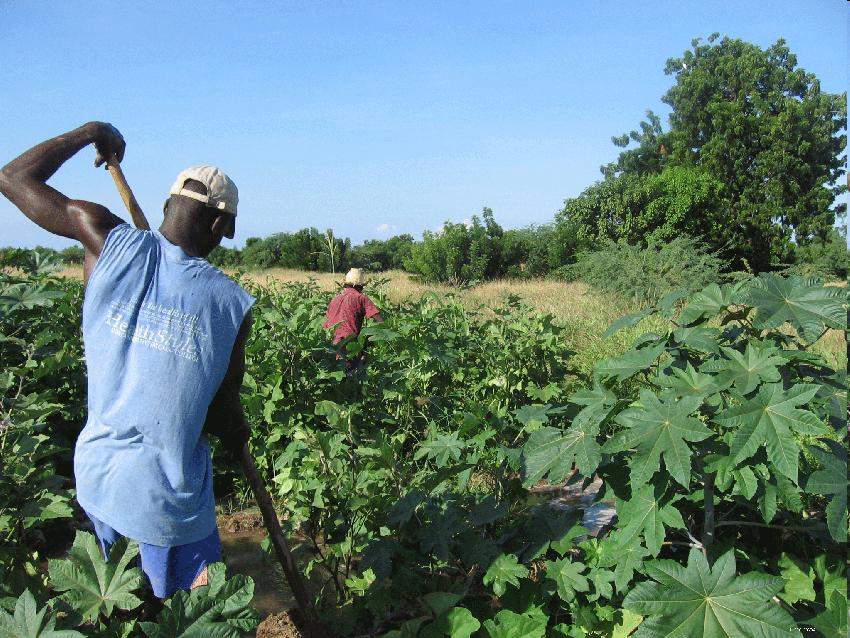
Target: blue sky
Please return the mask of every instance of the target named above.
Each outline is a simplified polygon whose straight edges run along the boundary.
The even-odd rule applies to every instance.
[[[128,140],[124,171],[152,225],[160,224],[162,203],[176,174],[188,164],[216,163],[235,179],[241,194],[236,239],[223,245],[242,246],[246,238],[313,226],[359,241],[407,232],[417,237],[447,220],[460,221],[488,206],[506,229],[550,221],[564,203],[600,178],[599,166],[617,157],[610,138],[635,127],[649,107],[666,117],[668,111],[659,99],[673,82],[663,71],[665,60],[689,49],[691,39],[716,32],[767,46],[784,37],[802,67],[820,77],[824,91],[841,92],[848,86],[848,7],[844,0],[762,1],[442,2],[40,2],[0,0],[0,67],[2,71],[0,163],[4,163],[37,142],[94,119],[113,122]],[[93,149],[84,149],[50,181],[69,196],[101,202],[128,219],[107,172],[92,169]],[[0,198],[0,245],[64,247],[72,243],[37,228],[6,200]]]

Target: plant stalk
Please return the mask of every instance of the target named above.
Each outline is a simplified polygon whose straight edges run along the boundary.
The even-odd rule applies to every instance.
[[[704,519],[702,543],[705,552],[707,553],[707,549],[713,544],[715,536],[715,528],[714,493],[714,483],[715,477],[714,473],[704,473]]]
[[[263,483],[257,471],[254,461],[246,444],[242,447],[241,460],[244,473],[254,494],[261,512],[273,546],[296,600],[301,614],[305,632],[308,638],[331,638],[335,635],[322,624],[303,579],[286,542],[270,496]]]

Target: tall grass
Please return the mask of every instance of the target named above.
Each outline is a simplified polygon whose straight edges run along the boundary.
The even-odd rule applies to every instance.
[[[467,309],[486,312],[505,303],[506,295],[515,295],[525,304],[540,311],[551,314],[566,328],[563,347],[575,352],[573,363],[581,373],[588,373],[597,361],[626,352],[636,337],[648,331],[665,329],[663,320],[652,316],[631,328],[622,330],[610,337],[604,337],[605,330],[623,314],[636,310],[643,304],[633,298],[629,299],[614,293],[603,292],[583,282],[562,282],[550,280],[505,279],[490,281],[472,288],[459,288],[446,285],[420,283],[411,279],[409,273],[395,270],[373,275],[373,289],[378,288],[392,303],[400,303],[409,298],[432,294],[442,297],[451,295],[463,303]],[[240,276],[260,284],[287,282],[313,282],[322,290],[333,293],[342,286],[343,274],[307,272],[293,269],[273,268],[265,270],[241,272]],[[813,348],[839,369],[846,367],[847,361],[845,334],[838,330],[830,330]],[[82,278],[82,268],[74,267],[62,271],[60,275]],[[364,291],[369,294],[370,285]]]

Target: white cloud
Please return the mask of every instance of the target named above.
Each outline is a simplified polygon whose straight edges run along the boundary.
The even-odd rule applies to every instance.
[[[379,233],[386,233],[395,232],[398,228],[395,224],[383,223],[376,227],[376,231]]]

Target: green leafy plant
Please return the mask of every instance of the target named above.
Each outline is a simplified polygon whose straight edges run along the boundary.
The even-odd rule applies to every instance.
[[[650,561],[646,566],[647,573],[656,582],[639,583],[624,599],[623,606],[647,617],[635,633],[636,638],[644,638],[679,635],[696,637],[703,636],[802,636],[794,620],[784,609],[772,602],[771,598],[783,588],[783,578],[756,573],[736,575],[735,560],[732,551],[726,552],[711,567],[701,552],[692,548],[686,568],[672,560]]]
[[[108,560],[104,561],[97,541],[92,534],[78,532],[66,559],[49,561],[49,573],[52,588],[63,593],[60,599],[87,621],[94,622],[100,617],[109,618],[114,609],[132,610],[143,602],[133,593],[143,584],[143,574],[139,568],[128,568],[129,563],[139,554],[138,546],[122,538],[111,546]]]
[[[681,236],[668,241],[649,241],[646,246],[621,242],[604,244],[594,251],[583,253],[568,270],[569,278],[583,281],[607,293],[613,294],[639,305],[658,303],[665,295],[675,290],[695,291],[720,278],[720,273],[726,269],[726,263],[695,240]]]
[[[252,579],[239,575],[226,580],[224,564],[218,563],[208,567],[209,584],[187,592],[179,591],[169,600],[154,622],[140,622],[140,626],[149,638],[185,638],[207,636],[219,638],[239,638],[243,633],[255,627],[258,621],[258,615],[249,605],[253,595],[254,586]]]
[[[60,629],[55,629],[56,621],[56,616],[49,613],[46,607],[39,610],[35,599],[30,591],[26,590],[17,600],[14,610],[14,616],[0,609],[0,634],[5,638],[83,638],[84,634],[74,630]]]

